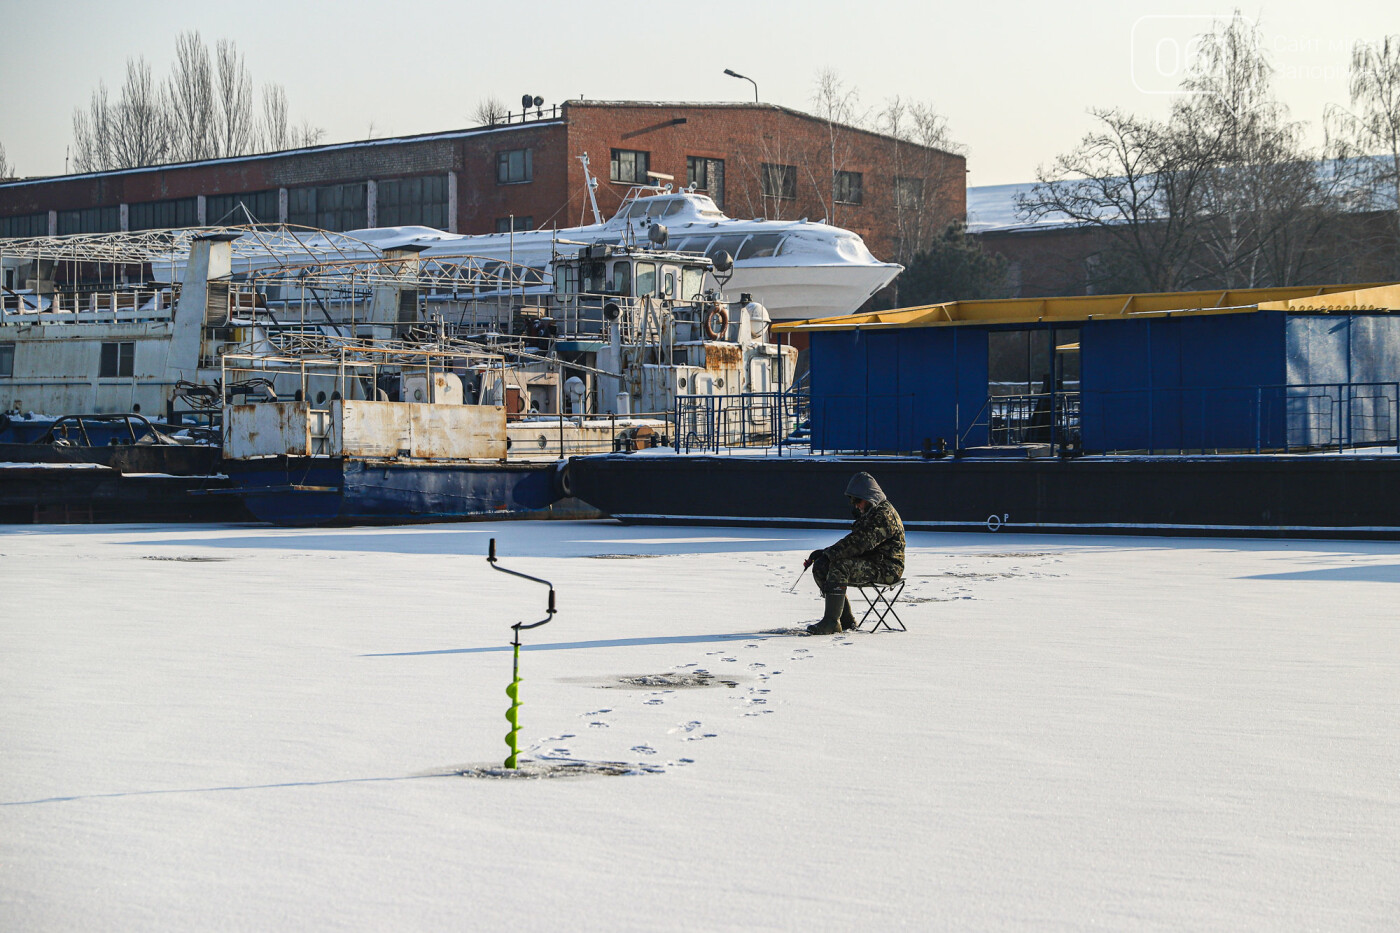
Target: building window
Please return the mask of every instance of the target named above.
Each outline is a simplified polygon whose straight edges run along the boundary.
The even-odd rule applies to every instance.
[[[647,173],[649,169],[649,152],[617,149],[612,149],[611,153],[610,174],[611,180],[617,182],[645,184],[649,182]]]
[[[863,195],[863,175],[859,172],[836,171],[834,181],[835,201],[848,204],[861,204]]]
[[[760,169],[763,196],[779,198],[796,198],[796,189],[797,171],[795,166],[778,164],[762,163]]]
[[[514,223],[513,232],[520,232],[534,229],[533,216],[517,216],[513,218]],[[497,218],[495,224],[497,233],[512,233],[512,217],[507,217]]]
[[[723,207],[724,199],[724,160],[687,156],[687,185],[708,193],[717,206]]]
[[[134,342],[103,342],[101,346],[101,354],[99,376],[106,378],[132,377],[134,373]]]
[[[198,225],[197,198],[186,198],[131,204],[128,210],[128,229],[133,231],[140,230],[189,227]]]
[[[288,223],[336,231],[366,228],[368,224],[367,205],[367,185],[363,183],[290,189],[288,193]]]
[[[532,181],[532,150],[528,148],[497,152],[497,184],[514,184]]]
[[[32,214],[0,218],[0,237],[19,237],[44,236],[48,234],[48,217],[47,213]]]
[[[78,210],[62,211],[58,212],[58,234],[63,235],[86,233],[96,233],[115,232],[120,230],[120,209],[117,205],[108,207],[90,208]]]
[[[444,175],[378,181],[376,202],[377,208],[377,225],[382,226],[420,225],[441,229],[447,227],[447,180]]]
[[[255,223],[275,224],[280,220],[279,192],[275,189],[254,192],[207,196],[206,201],[206,220],[211,225],[224,224],[239,225],[248,223],[248,213]],[[247,214],[243,211],[246,206]]]
[[[896,207],[904,209],[916,209],[922,205],[924,180],[920,178],[896,177],[894,181],[894,198]]]
[[[4,343],[0,345],[0,378],[9,378],[14,376],[14,367],[15,343]]]

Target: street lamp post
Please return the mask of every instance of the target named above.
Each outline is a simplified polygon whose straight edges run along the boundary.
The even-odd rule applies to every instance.
[[[759,102],[757,83],[753,79],[726,68],[723,73],[729,76],[749,81],[754,86],[755,103]]]

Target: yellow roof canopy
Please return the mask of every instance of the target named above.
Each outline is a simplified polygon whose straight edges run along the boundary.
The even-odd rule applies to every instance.
[[[773,324],[774,333],[866,329],[890,329],[973,324],[1068,322],[1153,315],[1244,313],[1260,310],[1311,311],[1400,310],[1400,283],[1381,283],[1224,290],[957,301],[887,311]]]

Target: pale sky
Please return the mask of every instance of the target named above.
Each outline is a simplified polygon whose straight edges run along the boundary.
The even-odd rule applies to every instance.
[[[61,174],[74,114],[102,79],[114,90],[122,84],[126,58],[143,54],[162,78],[169,70],[178,33],[197,28],[209,46],[222,37],[236,41],[256,84],[274,80],[286,88],[293,124],[305,118],[327,130],[326,142],[470,127],[473,105],[488,94],[516,106],[527,90],[553,104],[569,98],[710,101],[752,100],[752,85],[722,74],[726,67],[754,78],[762,101],[808,110],[817,71],[832,66],[873,110],[895,95],[931,103],[949,119],[954,138],[967,148],[972,186],[1026,181],[1091,128],[1087,108],[1115,106],[1146,115],[1164,116],[1172,98],[1176,48],[1234,7],[1215,2],[987,2],[935,4],[922,0],[761,0],[666,3],[614,0],[503,2],[236,0],[173,3],[154,0],[0,0],[0,141],[20,176]],[[1394,0],[1319,3],[1314,0],[1269,0],[1242,12],[1259,21],[1275,66],[1277,94],[1319,139],[1323,108],[1347,102],[1347,71],[1352,43],[1400,32]]]

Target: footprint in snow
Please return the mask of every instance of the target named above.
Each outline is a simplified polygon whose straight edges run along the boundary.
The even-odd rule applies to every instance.
[[[632,747],[631,751],[645,755],[652,755],[656,753],[655,749],[646,745],[640,745]]]
[[[745,713],[743,715],[748,717],[771,713],[774,711],[771,709],[764,708],[764,709],[753,710]]]
[[[669,735],[678,732],[692,733],[703,726],[700,721],[692,721],[679,725],[667,731]]]
[[[735,662],[737,659],[733,657],[726,657],[721,659],[722,661],[727,662]]]
[[[763,669],[767,666],[760,662],[755,662],[748,665],[750,669],[755,670]]]
[[[660,698],[654,697],[655,698],[648,699],[644,701],[646,705],[660,705],[664,703],[664,700]]]
[[[610,724],[606,722],[602,721],[591,721],[589,724],[591,728],[609,728]]]
[[[716,737],[716,734],[712,733],[705,733],[703,734],[694,734],[687,736],[686,741],[694,741]]]
[[[594,717],[612,712],[612,708],[605,708],[585,713],[582,717]]]

